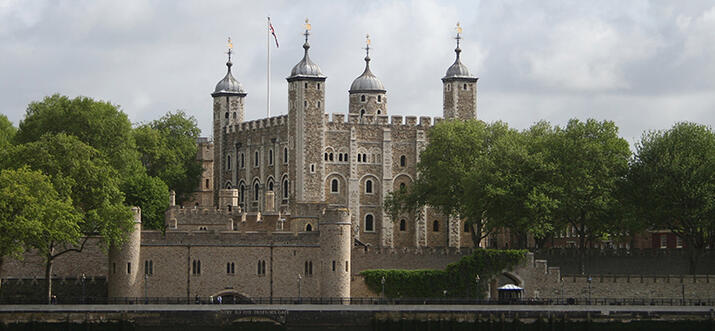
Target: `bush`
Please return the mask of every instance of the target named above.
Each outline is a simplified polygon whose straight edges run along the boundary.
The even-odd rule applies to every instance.
[[[477,292],[475,280],[477,274],[480,278],[478,293],[482,295],[486,292],[488,280],[497,275],[506,269],[510,269],[522,262],[526,255],[527,250],[503,250],[477,249],[473,254],[464,257],[457,262],[450,264],[443,270],[426,269],[418,270],[387,269],[365,270],[360,273],[365,279],[368,289],[380,294],[382,290],[382,278],[385,277],[385,296],[390,297],[441,297],[445,295],[443,291],[447,290],[446,297],[473,297]]]

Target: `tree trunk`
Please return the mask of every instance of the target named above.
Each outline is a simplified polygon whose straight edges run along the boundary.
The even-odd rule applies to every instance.
[[[697,267],[701,252],[701,250],[693,245],[689,247],[689,274],[695,275],[697,271]]]
[[[52,275],[53,257],[52,255],[53,249],[50,249],[50,252],[47,256],[45,272],[45,280],[47,300],[47,303],[50,304],[52,303]]]
[[[481,222],[474,222],[470,228],[471,238],[473,242],[475,248],[479,248],[480,246],[479,244],[481,240]]]
[[[586,250],[585,243],[585,235],[579,231],[579,271],[583,276],[585,273],[585,254]]]

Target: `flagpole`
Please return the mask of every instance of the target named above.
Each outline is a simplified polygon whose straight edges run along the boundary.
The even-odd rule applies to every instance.
[[[268,23],[266,27],[267,39],[267,117],[270,117],[270,62],[270,26],[271,22],[270,21],[270,17],[268,17]]]

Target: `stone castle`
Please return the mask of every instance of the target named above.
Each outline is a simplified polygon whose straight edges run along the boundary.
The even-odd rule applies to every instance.
[[[351,297],[351,282],[360,270],[385,267],[440,268],[468,253],[473,245],[469,229],[459,219],[446,217],[429,208],[416,215],[401,215],[399,220],[391,220],[381,204],[387,193],[407,187],[416,177],[420,151],[427,145],[427,132],[433,124],[430,117],[389,116],[387,90],[370,69],[369,44],[363,73],[352,82],[349,91],[349,113],[329,116],[324,109],[326,77],[309,56],[309,34],[306,29],[303,57],[287,76],[289,105],[288,114],[254,121],[244,121],[246,91],[233,75],[230,49],[226,76],[219,81],[213,93],[213,142],[199,142],[199,158],[204,164],[205,172],[192,207],[176,206],[173,195],[170,209],[166,213],[166,232],[141,231],[139,215],[136,229],[124,246],[110,251],[109,297],[140,297],[145,290],[152,296],[234,295],[250,297],[296,296],[319,297]],[[461,61],[458,43],[455,60],[443,77],[444,119],[476,119],[477,80]],[[387,266],[378,256],[389,251]]]
[[[221,296],[225,298],[306,297],[339,298],[377,296],[366,287],[359,273],[368,269],[440,269],[468,254],[474,249],[469,228],[458,218],[444,216],[429,208],[392,219],[384,212],[382,202],[387,194],[408,186],[416,178],[420,152],[427,144],[427,133],[440,119],[412,116],[388,116],[387,90],[371,70],[368,44],[364,71],[349,86],[349,114],[327,114],[324,108],[326,77],[309,56],[308,30],[306,34],[303,57],[288,75],[288,115],[244,122],[244,108],[247,92],[233,75],[230,50],[227,73],[213,91],[213,141],[200,140],[198,156],[205,168],[200,186],[186,206],[176,205],[174,195],[166,215],[166,231],[141,230],[141,210],[134,208],[135,228],[123,246],[110,248],[108,256],[101,250],[99,238],[94,238],[83,252],[67,254],[55,260],[54,277],[79,281],[78,275],[87,275],[93,284],[106,283],[106,295],[111,298]],[[586,286],[591,292],[591,282],[584,276],[561,277],[560,270],[529,254],[527,262],[489,281],[490,295],[495,295],[497,286],[512,283],[524,287],[526,297],[584,296]],[[443,78],[443,117],[452,120],[476,119],[477,80],[460,60],[459,34],[455,59]],[[598,279],[616,284],[603,287],[603,295],[652,296],[654,290],[663,290],[654,295],[671,295],[681,289],[700,297],[703,285],[710,289],[714,283],[706,276],[654,278],[615,277]],[[41,257],[29,255],[23,261],[6,262],[3,271],[4,282],[34,283],[43,276]]]

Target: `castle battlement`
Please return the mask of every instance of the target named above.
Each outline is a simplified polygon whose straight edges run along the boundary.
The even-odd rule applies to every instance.
[[[236,132],[256,130],[273,127],[286,125],[288,121],[288,115],[281,115],[277,116],[250,121],[241,122],[241,123],[227,127],[227,133],[232,132]]]
[[[385,126],[420,127],[424,129],[431,127],[434,124],[441,122],[444,119],[440,117],[419,116],[407,116],[395,115],[391,116],[385,115],[377,115],[367,114],[361,116],[357,114],[348,114],[346,119],[346,115],[341,113],[334,113],[330,115],[325,113],[324,117],[328,130],[333,130],[343,128],[345,124],[353,124],[370,125]]]
[[[715,277],[712,275],[656,275],[628,274],[616,275],[612,274],[604,275],[601,274],[597,275],[564,275],[561,279],[565,282],[588,284],[588,278],[591,277],[591,284],[595,286],[600,283],[638,283],[661,284],[675,283],[682,284],[688,283],[695,284],[695,283],[706,284],[715,281]]]

